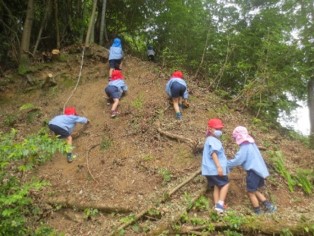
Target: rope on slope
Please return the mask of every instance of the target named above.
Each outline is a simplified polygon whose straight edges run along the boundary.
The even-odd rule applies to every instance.
[[[82,54],[81,58],[81,62],[80,67],[78,78],[75,86],[70,95],[64,104],[63,109],[63,113],[65,110],[65,108],[67,104],[73,95],[77,88],[81,78],[82,70],[84,62],[85,46],[83,46]]]

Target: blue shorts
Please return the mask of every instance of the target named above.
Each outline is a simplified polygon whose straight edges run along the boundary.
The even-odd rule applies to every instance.
[[[115,69],[120,69],[120,65],[122,61],[122,59],[111,59],[113,60],[109,60],[109,67]]]
[[[51,124],[48,125],[48,126],[50,130],[54,132],[56,136],[57,134],[59,138],[66,138],[70,136],[70,133],[67,131],[63,129],[58,126]]]
[[[106,87],[105,90],[106,93],[109,98],[116,99],[120,99],[121,97],[121,93],[117,87],[116,86],[112,86],[110,85]]]
[[[264,186],[264,178],[261,177],[254,172],[255,171],[250,170],[248,171],[247,172],[246,180],[247,190],[249,192],[254,192],[258,190],[260,188]]]
[[[186,90],[186,87],[178,82],[173,82],[170,89],[172,97],[172,98],[183,97],[184,94]]]
[[[218,176],[205,176],[207,179],[208,183],[208,187],[210,188],[214,186],[222,187],[229,183],[229,181],[228,176],[220,176],[216,175]]]

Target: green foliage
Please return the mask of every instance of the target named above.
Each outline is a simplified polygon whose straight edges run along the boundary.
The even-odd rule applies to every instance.
[[[142,110],[143,108],[144,101],[143,96],[142,94],[139,94],[132,102],[131,104],[134,108],[138,110]]]
[[[293,236],[294,235],[289,229],[285,228],[281,230],[280,235],[281,236]]]
[[[90,219],[95,216],[100,212],[96,209],[91,208],[87,208],[85,209],[84,210],[84,217],[85,219],[89,219],[90,221]]]
[[[113,142],[113,141],[110,137],[106,136],[103,136],[101,141],[100,148],[103,150],[107,150],[112,146]]]
[[[158,173],[162,176],[163,180],[163,184],[167,183],[171,181],[172,175],[170,171],[166,168],[162,168],[160,169],[159,169]]]
[[[278,151],[272,151],[270,154],[272,162],[273,162],[275,169],[287,182],[289,190],[292,192],[294,191],[294,187],[296,184],[291,175],[288,171],[285,166],[282,152]]]
[[[64,142],[51,139],[45,131],[41,130],[38,134],[29,136],[22,141],[18,141],[17,136],[17,130],[12,129],[10,133],[1,133],[0,138],[0,178],[2,181],[0,188],[0,228],[3,235],[27,235],[28,230],[26,218],[35,213],[32,209],[32,200],[28,193],[32,190],[38,190],[45,186],[46,182],[36,181],[28,183],[23,183],[18,177],[24,172],[31,169],[36,165],[44,162],[50,158],[56,151],[64,151]]]
[[[122,223],[129,223],[134,221],[135,217],[135,215],[133,214],[129,214],[131,215],[121,218],[120,221]]]
[[[305,170],[298,169],[296,175],[294,175],[290,174],[288,170],[286,169],[284,161],[283,154],[279,151],[274,151],[270,152],[271,159],[274,165],[276,171],[287,181],[288,187],[291,192],[293,192],[295,187],[297,186],[301,187],[304,192],[305,193],[309,195],[312,193],[313,189],[314,176],[314,172],[311,170]]]
[[[4,120],[4,125],[8,127],[13,127],[16,123],[18,119],[18,117],[14,114],[10,114],[6,116]]]
[[[22,111],[23,110],[29,110],[35,108],[34,104],[30,103],[25,103],[27,104],[24,104],[18,109]]]
[[[312,170],[300,170],[302,169],[298,170],[296,175],[295,178],[298,186],[302,188],[305,193],[309,195],[311,194],[313,190],[314,176],[314,171]]]
[[[208,210],[209,208],[209,204],[208,199],[204,196],[199,197],[194,203],[193,208],[195,210],[201,211],[204,210]]]
[[[246,218],[242,216],[242,215],[237,212],[233,211],[229,210],[231,211],[227,211],[225,215],[223,217],[223,221],[232,229],[240,229],[241,225],[244,225],[242,224],[246,223]]]

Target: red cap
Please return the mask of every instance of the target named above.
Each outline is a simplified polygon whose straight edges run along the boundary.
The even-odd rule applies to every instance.
[[[77,115],[75,107],[66,107],[64,111],[64,114],[67,115]]]
[[[172,75],[172,77],[181,78],[183,78],[183,73],[180,71],[175,71]]]
[[[111,80],[124,79],[121,71],[119,70],[115,70],[112,72],[111,79]]]
[[[208,127],[211,128],[218,129],[222,129],[224,126],[221,120],[216,118],[212,119],[211,118],[208,122]]]

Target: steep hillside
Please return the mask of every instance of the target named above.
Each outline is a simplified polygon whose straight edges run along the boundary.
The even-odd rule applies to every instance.
[[[40,116],[35,117],[31,125],[22,117],[15,126],[24,135],[37,131],[50,119],[61,112],[66,101],[70,97],[68,104],[75,106],[79,114],[89,118],[92,124],[85,131],[79,132],[80,126],[76,126],[77,136],[74,140],[76,158],[71,164],[67,163],[65,156],[58,154],[50,161],[39,167],[32,175],[52,183],[44,191],[37,193],[37,201],[41,203],[44,209],[43,219],[47,224],[68,235],[105,235],[118,234],[115,230],[120,228],[127,235],[149,235],[170,234],[169,224],[174,224],[188,205],[188,199],[194,200],[201,195],[207,196],[211,206],[211,191],[204,192],[205,181],[198,173],[201,161],[201,149],[208,119],[218,117],[222,119],[225,125],[223,141],[228,157],[232,157],[237,149],[231,138],[231,132],[238,125],[244,125],[251,131],[260,147],[264,147],[263,154],[271,172],[265,191],[278,207],[278,211],[274,215],[254,217],[259,221],[247,231],[258,232],[260,227],[262,232],[278,232],[282,229],[294,230],[296,224],[314,224],[313,214],[314,204],[310,197],[305,196],[300,189],[290,193],[284,179],[274,171],[269,151],[281,151],[284,155],[287,169],[293,173],[299,168],[308,168],[314,164],[313,153],[300,143],[283,137],[277,131],[267,128],[266,124],[253,122],[253,117],[238,110],[236,104],[231,104],[208,91],[205,85],[186,76],[190,93],[190,108],[183,110],[183,121],[175,121],[173,108],[169,104],[165,92],[165,85],[172,71],[165,70],[157,64],[140,60],[128,55],[123,63],[123,70],[129,90],[128,94],[122,99],[119,107],[120,115],[113,120],[110,116],[110,107],[106,102],[106,97],[103,90],[107,83],[107,64],[91,57],[85,57],[81,80],[78,87],[74,90],[80,70],[80,54],[68,54],[67,62],[57,62],[45,65],[31,75],[35,79],[43,80],[49,73],[53,74],[56,86],[47,88],[43,87],[40,91],[27,91],[30,85],[21,81],[22,86],[16,90],[2,94],[1,122],[10,114],[21,114],[19,107],[26,103],[31,103],[40,108]],[[227,199],[228,208],[242,215],[251,215],[250,204],[245,192],[245,173],[240,169],[236,169],[230,174],[231,184]],[[208,210],[192,214],[205,218],[209,217]],[[140,221],[132,226],[126,226],[133,219],[131,213]],[[192,175],[190,182],[180,188],[175,188]],[[155,209],[157,214],[146,214],[148,209]],[[99,214],[93,214],[93,209],[99,209]]]

